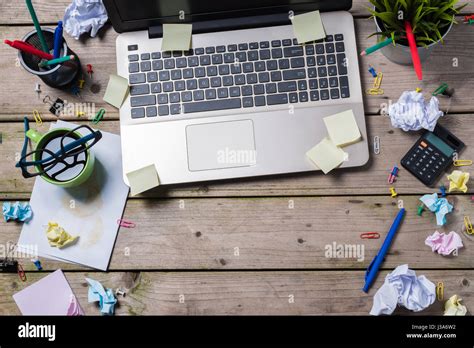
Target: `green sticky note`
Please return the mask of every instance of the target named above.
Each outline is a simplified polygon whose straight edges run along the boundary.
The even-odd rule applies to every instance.
[[[305,43],[311,41],[322,39],[326,37],[326,35],[322,21],[319,10],[298,15],[293,16],[292,20],[293,30],[299,44]]]
[[[161,51],[186,51],[191,48],[192,30],[192,24],[163,24],[163,38],[162,42]]]
[[[154,164],[147,166],[134,171],[130,172],[126,174],[127,178],[128,178],[131,189],[131,195],[134,196],[150,189],[156,187],[160,184],[157,172]]]
[[[326,174],[333,169],[337,167],[343,162],[348,159],[348,155],[343,150],[338,147],[328,138],[324,138],[321,142],[307,152],[306,155],[314,164]]]
[[[109,81],[107,87],[103,100],[108,103],[118,108],[120,108],[124,100],[127,95],[129,89],[128,80],[120,76],[116,75],[110,75]]]

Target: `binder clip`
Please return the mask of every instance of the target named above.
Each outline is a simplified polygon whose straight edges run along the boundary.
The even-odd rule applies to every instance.
[[[36,83],[35,87],[35,91],[37,94],[38,99],[40,99],[41,89],[41,87],[39,83]]]
[[[0,259],[0,273],[6,272],[11,273],[17,272],[19,276],[21,281],[26,281],[26,276],[22,266],[21,265],[18,261],[14,259],[10,256],[11,254],[14,250],[16,246],[16,244],[10,244],[10,242],[7,242],[7,250],[5,254],[5,258]]]
[[[390,173],[388,178],[388,182],[389,184],[393,184],[397,176],[399,169],[397,166],[394,166]]]
[[[37,126],[41,126],[43,123],[42,119],[39,112],[37,110],[33,110],[33,117],[37,125]]]
[[[42,266],[40,260],[38,259],[33,259],[30,261],[32,261],[37,269],[37,270],[41,271],[42,270]]]
[[[374,68],[370,65],[369,66],[368,71],[371,73],[374,78],[378,77],[377,76],[377,74]]]
[[[442,282],[438,282],[436,288],[436,292],[437,300],[439,301],[443,301],[444,299],[444,283]]]
[[[466,229],[466,233],[470,235],[472,235],[474,234],[474,230],[471,222],[469,216],[464,216],[464,224]]]
[[[360,238],[363,239],[378,239],[380,238],[380,234],[377,232],[368,232],[360,234]]]
[[[395,187],[390,187],[390,189],[391,197],[393,198],[397,197],[398,194],[397,193],[394,188]]]
[[[121,287],[119,288],[117,288],[115,292],[115,293],[116,296],[121,295],[119,296],[125,297],[127,292],[126,291],[126,290]]]
[[[447,193],[446,195],[446,187],[443,185],[441,185],[440,188],[441,193],[441,197],[446,197]]]
[[[384,93],[383,89],[380,88],[382,83],[383,75],[382,71],[377,74],[377,77],[375,78],[373,88],[368,89],[367,92],[368,95],[380,95],[384,94]]]
[[[64,108],[65,103],[64,102],[62,99],[58,98],[57,98],[55,102],[53,103],[51,99],[47,94],[43,99],[43,103],[49,104],[51,106],[50,107],[49,111],[54,115],[58,117],[59,117]]]
[[[453,96],[454,92],[454,89],[450,89],[447,83],[443,83],[431,94],[434,96],[443,95],[449,97],[449,98]]]
[[[91,121],[94,124],[98,124],[103,118],[105,114],[106,110],[102,108],[101,108],[94,117]]]
[[[422,216],[422,212],[424,211],[424,207],[423,204],[420,204],[417,209],[417,214],[418,216]]]
[[[118,225],[122,227],[129,228],[135,228],[136,226],[136,224],[130,221],[129,221],[122,219],[118,219],[117,222]]]
[[[453,163],[454,166],[458,167],[465,166],[469,166],[473,164],[473,161],[471,160],[455,160]]]
[[[376,155],[380,154],[380,140],[379,136],[374,136],[374,152]]]
[[[86,66],[87,70],[87,73],[92,80],[93,77],[93,69],[91,64],[87,64]]]

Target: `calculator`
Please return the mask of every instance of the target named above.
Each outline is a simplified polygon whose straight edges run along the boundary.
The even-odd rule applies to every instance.
[[[401,160],[401,165],[427,186],[432,186],[443,172],[453,163],[453,159],[466,145],[445,128],[437,124],[433,132],[426,131]]]

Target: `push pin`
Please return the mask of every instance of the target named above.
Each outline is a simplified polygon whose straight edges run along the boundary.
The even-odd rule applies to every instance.
[[[447,83],[442,83],[433,93],[432,95],[434,96],[443,95],[449,97],[449,98],[453,96],[454,93],[454,89],[450,89]]]
[[[441,193],[441,197],[446,197],[446,187],[443,185],[441,185],[440,188]]]
[[[125,289],[121,288],[117,288],[115,292],[116,297],[117,296],[119,295],[123,297],[127,296],[126,295],[126,293]]]
[[[418,87],[414,90],[418,93],[421,93],[422,91],[422,89]]]
[[[369,64],[369,68],[368,70],[372,75],[375,79],[377,77],[377,73],[374,68],[370,65]]]
[[[79,88],[82,89],[83,89],[85,81],[83,78],[82,76],[80,80],[78,80],[79,84]]]
[[[41,263],[39,259],[34,259],[30,260],[32,261],[37,269],[37,270],[41,271],[42,269]]]
[[[93,71],[92,65],[91,64],[87,64],[86,66],[87,68],[87,72],[90,78],[92,79]]]
[[[417,214],[418,216],[422,216],[422,212],[424,211],[424,207],[422,203],[419,207],[418,205]]]
[[[78,111],[76,115],[78,117],[80,117],[85,116],[85,112],[81,111]]]
[[[37,94],[38,99],[40,98],[41,90],[41,85],[38,83],[36,83],[35,87],[35,91]]]
[[[393,183],[395,180],[397,176],[399,169],[397,166],[394,166],[390,174],[389,173],[388,182],[389,184],[393,184]]]
[[[469,19],[469,20],[464,22],[464,24],[473,25],[474,23],[474,19]]]
[[[470,20],[474,20],[474,14],[469,15],[465,16],[464,17],[463,22],[466,23],[470,21]]]
[[[75,96],[77,97],[81,97],[80,92],[80,88],[77,86],[73,86],[71,89],[71,93]]]
[[[394,198],[398,195],[397,192],[396,192],[394,187],[390,187],[390,189],[391,197]]]

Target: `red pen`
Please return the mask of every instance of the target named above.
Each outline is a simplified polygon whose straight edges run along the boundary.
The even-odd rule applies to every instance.
[[[53,55],[50,54],[42,51],[25,42],[17,40],[13,41],[13,42],[9,40],[4,40],[4,43],[9,45],[12,47],[27,53],[41,57],[39,58],[50,60],[54,58]]]
[[[415,36],[414,36],[410,22],[406,21],[405,22],[405,28],[407,37],[409,44],[410,49],[413,63],[415,71],[419,80],[422,80],[422,68],[418,52]]]

